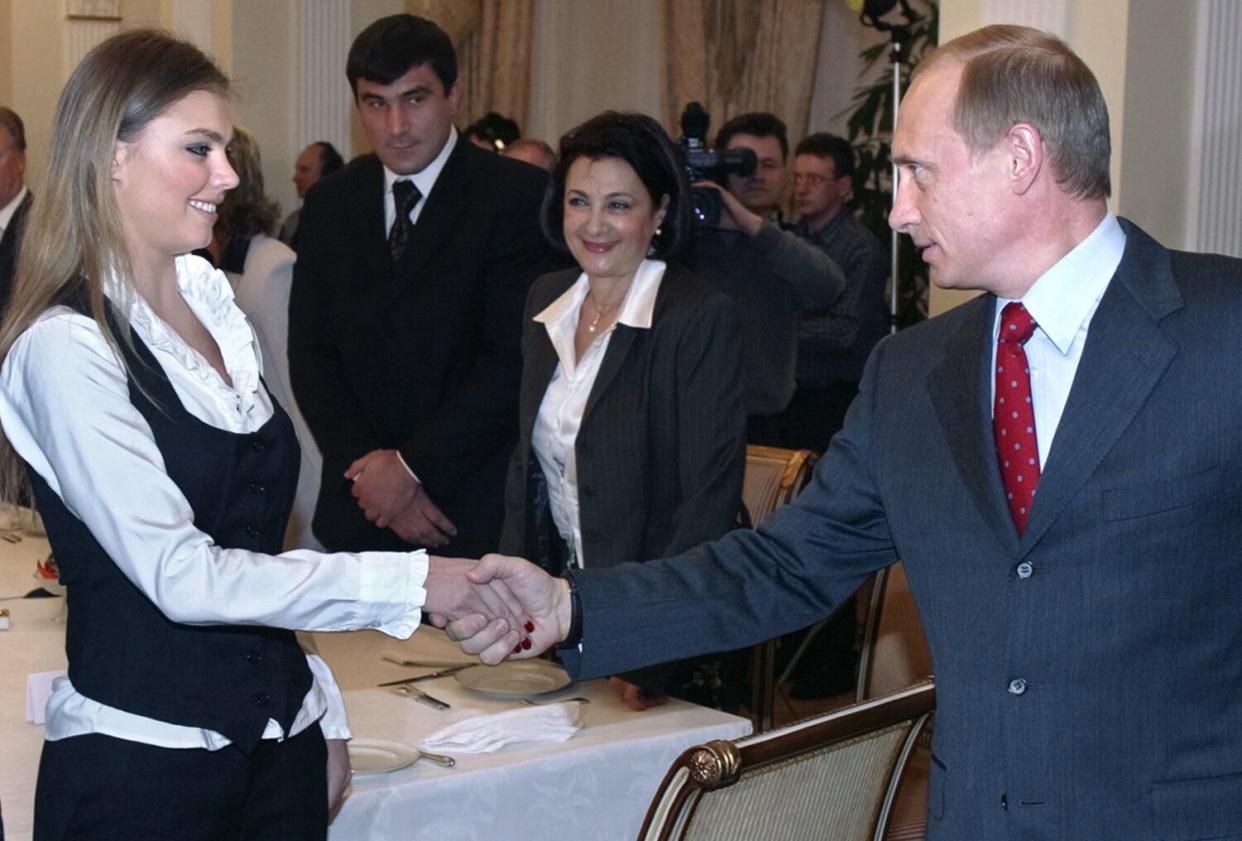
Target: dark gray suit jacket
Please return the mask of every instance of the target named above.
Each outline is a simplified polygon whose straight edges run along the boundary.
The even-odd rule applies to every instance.
[[[565,658],[579,676],[607,674],[644,662],[756,641],[825,616],[872,571],[902,558],[927,631],[938,687],[928,838],[938,841],[1017,839],[1136,841],[1242,838],[1242,332],[1242,260],[1170,252],[1125,222],[1125,256],[1096,313],[1023,538],[1018,538],[1003,499],[989,419],[990,336],[995,299],[987,295],[880,343],[869,362],[858,398],[806,491],[754,533],[740,532],[669,561],[582,572],[583,650]]]
[[[587,565],[612,566],[630,559],[670,556],[723,534],[735,525],[740,502],[745,449],[739,345],[732,300],[686,270],[670,264],[659,288],[650,330],[617,325],[590,395],[576,442],[580,521]],[[539,554],[535,529],[551,525],[546,513],[534,511],[528,492],[532,473],[541,470],[530,445],[535,419],[558,360],[544,325],[532,319],[577,281],[579,269],[544,275],[533,285],[526,305],[518,443],[511,461],[506,490],[506,515],[501,544],[502,552],[536,558]]]

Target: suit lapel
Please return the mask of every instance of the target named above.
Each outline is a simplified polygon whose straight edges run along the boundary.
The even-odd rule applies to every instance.
[[[596,405],[620,370],[639,330],[623,324],[616,324],[607,349],[584,409],[583,419],[590,417]]]
[[[450,234],[459,223],[459,218],[470,204],[470,182],[473,173],[468,158],[474,147],[460,135],[456,144],[427,198],[412,232],[401,263],[399,274],[401,279],[417,279],[424,273],[431,260],[450,239]]]
[[[1094,471],[1139,411],[1177,353],[1156,322],[1183,305],[1171,271],[1168,252],[1140,230],[1122,220],[1128,237],[1123,259],[1091,321],[1087,341],[1040,482],[1022,543],[1024,550],[1034,546]]]
[[[356,214],[357,233],[366,265],[365,277],[374,283],[373,288],[382,290],[391,283],[392,273],[387,245],[384,211],[384,177],[382,165],[377,158],[372,158],[355,187],[352,212]]]
[[[944,359],[928,374],[927,389],[948,448],[964,485],[971,495],[981,517],[1011,552],[1018,552],[1018,536],[1006,504],[997,465],[991,422],[990,392],[991,330],[995,298],[989,294],[962,305],[974,309],[964,319],[957,333],[946,344]]]

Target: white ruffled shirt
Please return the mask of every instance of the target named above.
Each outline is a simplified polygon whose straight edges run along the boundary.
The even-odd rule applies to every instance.
[[[172,621],[189,624],[248,624],[311,631],[371,628],[402,639],[418,629],[427,568],[426,553],[320,553],[301,549],[272,556],[218,545],[195,527],[189,503],[168,475],[148,424],[131,402],[124,367],[93,319],[62,306],[48,310],[17,339],[0,368],[0,422],[14,449],[82,521],[124,574]],[[186,255],[175,260],[180,293],[218,345],[231,384],[153,312],[144,299],[114,287],[108,291],[162,367],[188,412],[219,429],[241,434],[257,431],[273,414],[272,402],[259,380],[261,361],[253,331],[236,305],[227,278],[200,258]],[[67,679],[59,679],[47,708],[47,737],[50,741],[93,732],[164,747],[219,749],[230,742],[218,732],[153,720],[103,705],[77,692]],[[342,698],[327,666],[316,655],[307,653],[314,681],[288,734],[270,720],[263,738],[284,738],[320,721],[327,738],[349,738]]]

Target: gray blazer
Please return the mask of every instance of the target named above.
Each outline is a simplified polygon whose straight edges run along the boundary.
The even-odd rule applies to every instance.
[[[580,517],[586,561],[591,566],[611,566],[630,559],[666,557],[722,535],[736,524],[746,452],[739,348],[732,301],[686,270],[670,264],[661,283],[650,330],[617,325],[590,395],[576,442]],[[527,298],[522,344],[523,368],[519,412],[519,442],[511,459],[506,488],[506,513],[500,551],[540,560],[537,529],[554,528],[545,512],[534,510],[531,476],[541,471],[531,446],[533,424],[558,360],[544,325],[532,319],[577,281],[580,271],[575,269],[545,275],[536,281]]]
[[[987,295],[880,343],[869,361],[858,398],[807,489],[756,532],[740,532],[667,561],[586,571],[578,577],[584,615],[582,652],[566,651],[566,663],[579,677],[612,673],[646,661],[753,642],[824,617],[872,571],[903,559],[933,653],[938,705],[930,795],[929,839],[1091,839],[1098,841],[1242,838],[1242,326],[1242,260],[1169,251],[1125,221],[1125,256],[1097,311],[1024,535],[1019,538],[1006,509],[994,453],[989,410],[990,345],[995,299]]]

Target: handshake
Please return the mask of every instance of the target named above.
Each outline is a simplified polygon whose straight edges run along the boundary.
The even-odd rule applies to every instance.
[[[508,658],[520,659],[534,657],[569,636],[572,619],[572,603],[568,581],[548,575],[545,571],[521,558],[490,554],[479,561],[431,556],[425,585],[426,599],[424,609],[433,625],[441,628],[469,654],[478,655],[485,664],[494,665]]]

